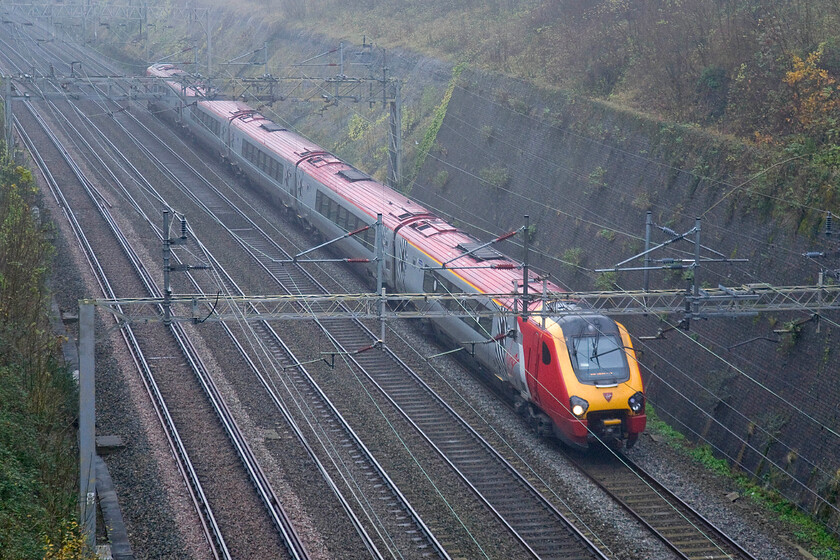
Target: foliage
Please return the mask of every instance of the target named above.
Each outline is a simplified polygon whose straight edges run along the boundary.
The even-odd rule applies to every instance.
[[[565,250],[561,259],[564,265],[571,268],[575,269],[579,268],[582,262],[583,258],[583,252],[581,248],[570,248]]]
[[[607,184],[604,178],[606,174],[606,170],[603,166],[598,166],[588,175],[588,185],[590,188],[588,190],[599,190],[607,186]]]
[[[451,60],[467,60],[472,65],[596,97],[678,121],[715,126],[746,138],[786,145],[791,134],[829,147],[836,96],[835,81],[840,74],[840,53],[835,31],[840,21],[840,5],[834,0],[746,0],[724,2],[713,0],[674,0],[559,2],[548,0],[508,0],[504,2],[451,2],[432,0],[419,4],[390,0],[281,0],[280,10],[301,26],[316,27],[336,37],[346,37],[349,29],[376,39],[378,45],[407,48]],[[528,104],[507,94],[505,103],[518,112],[530,113]],[[831,153],[829,162],[840,161],[840,153]],[[487,129],[480,131],[484,140],[491,140]]]
[[[75,482],[76,478],[74,414],[73,408],[75,388],[68,373],[57,364],[58,341],[53,335],[47,318],[48,298],[45,282],[51,249],[46,239],[48,231],[32,210],[36,195],[36,188],[30,172],[7,159],[0,160],[0,473],[0,559],[39,558],[43,557],[45,543],[61,543],[59,551],[75,538],[65,522],[74,516],[76,500]],[[68,544],[64,558],[82,558],[78,555],[70,556],[72,545]]]
[[[78,526],[75,522],[68,522],[63,524],[61,528],[60,541],[54,544],[48,535],[46,538],[45,551],[43,560],[94,560],[98,557],[89,550],[85,537],[82,535]]]
[[[466,67],[466,63],[460,63],[453,68],[451,79],[440,103],[437,107],[431,122],[418,147],[414,170],[414,176],[416,177],[422,167],[429,152],[434,145],[439,131],[447,112],[449,102],[455,87],[461,74]]]
[[[613,271],[608,271],[600,274],[595,280],[595,289],[602,291],[610,291],[615,289],[615,285],[617,281],[617,272]]]
[[[478,172],[481,179],[492,186],[497,189],[501,189],[507,186],[511,178],[510,173],[507,168],[497,165],[483,168]]]
[[[611,242],[615,240],[616,236],[616,231],[609,229],[605,228],[598,231],[597,236]]]
[[[348,126],[348,137],[352,140],[357,141],[362,139],[369,130],[371,126],[370,120],[364,118],[355,112],[351,117]]]
[[[434,185],[439,189],[443,189],[448,182],[449,178],[449,174],[446,169],[442,169],[434,176],[433,181]]]

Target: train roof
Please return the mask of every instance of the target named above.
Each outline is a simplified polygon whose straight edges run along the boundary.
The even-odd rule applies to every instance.
[[[174,90],[188,97],[207,97],[212,90],[212,88],[200,86],[183,88],[180,78],[187,78],[189,74],[175,65],[163,63],[150,65],[147,69],[147,75],[151,77],[168,78],[173,78],[165,82]]]
[[[149,76],[160,77],[173,77],[173,76],[186,74],[185,71],[172,64],[159,63],[151,65],[147,69],[147,73]]]
[[[378,213],[383,214],[383,222],[389,230],[398,230],[400,235],[426,255],[428,260],[416,263],[417,266],[438,267],[444,264],[481,293],[511,293],[515,282],[521,292],[522,273],[518,263],[489,246],[469,254],[466,253],[482,244],[479,240],[448,223],[423,206],[356,169],[304,137],[277,124],[241,101],[199,101],[198,106],[216,116],[230,120],[232,126],[241,130],[256,144],[288,161],[293,161],[306,173],[369,216],[369,223],[374,223]],[[544,285],[532,274],[529,289],[533,293],[541,293]],[[559,286],[549,282],[547,289],[552,292],[563,291]],[[540,302],[534,302],[536,308]]]

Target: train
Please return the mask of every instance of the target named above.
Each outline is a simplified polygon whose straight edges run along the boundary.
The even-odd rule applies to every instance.
[[[399,293],[477,294],[474,299],[428,303],[431,310],[458,312],[430,319],[437,334],[467,349],[469,357],[510,397],[516,409],[541,436],[555,437],[573,448],[587,449],[598,441],[614,448],[633,447],[646,425],[644,386],[628,329],[609,317],[566,303],[544,304],[540,297],[531,298],[527,312],[516,313],[516,304],[522,305],[526,277],[522,264],[445,221],[420,204],[333,155],[301,135],[269,119],[241,101],[214,99],[205,91],[184,86],[184,70],[168,63],[149,66],[146,75],[159,78],[150,108],[246,176],[269,202],[285,208],[304,226],[331,240],[344,236],[332,246],[346,258],[375,263],[375,229],[370,227],[382,215],[384,261],[380,272],[389,291]],[[529,293],[562,292],[560,287],[528,271],[527,278]],[[564,309],[545,309],[543,305],[562,305]],[[373,276],[376,264],[368,265]]]

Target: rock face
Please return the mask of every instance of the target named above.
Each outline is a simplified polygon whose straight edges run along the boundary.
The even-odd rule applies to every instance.
[[[838,268],[837,259],[820,262],[802,257],[802,252],[836,250],[823,234],[825,209],[837,208],[833,178],[807,166],[802,159],[790,159],[694,128],[660,122],[604,104],[543,90],[529,84],[467,69],[453,82],[452,65],[393,50],[386,61],[393,75],[403,78],[405,168],[414,178],[406,193],[483,240],[522,226],[524,214],[530,215],[531,262],[571,289],[642,289],[642,272],[623,272],[611,277],[595,273],[643,251],[646,211],[651,210],[653,223],[679,233],[690,230],[701,216],[703,258],[746,258],[750,262],[737,264],[705,263],[698,271],[699,284],[713,287],[765,282],[780,286],[816,284],[820,266]],[[689,330],[669,330],[661,340],[638,341],[650,402],[660,415],[690,439],[707,442],[716,454],[776,485],[786,496],[814,510],[837,498],[840,443],[840,385],[836,380],[840,358],[835,340],[840,330],[840,314],[828,313],[818,322],[805,312],[693,321]],[[366,104],[340,106],[326,115],[298,105],[274,105],[273,114],[364,170],[384,178],[383,140],[366,138],[353,124],[354,114],[372,122],[384,113],[368,113]],[[335,47],[335,41],[274,25],[247,39],[258,44],[272,42],[272,65],[286,66]],[[676,318],[640,317],[623,320],[634,336],[653,335],[676,324]],[[684,287],[687,283],[685,269],[651,272],[650,287]],[[693,259],[694,244],[682,241],[652,257]],[[439,130],[428,143],[430,114],[443,116]],[[652,237],[654,244],[668,240],[670,236],[655,226]],[[519,257],[522,249],[510,243],[502,250]],[[432,147],[424,160],[416,157],[424,143]],[[220,31],[239,43],[233,27]],[[452,85],[449,104],[440,101]]]

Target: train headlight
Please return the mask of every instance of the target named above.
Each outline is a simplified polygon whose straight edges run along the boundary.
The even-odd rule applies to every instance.
[[[573,395],[570,399],[570,410],[576,417],[581,418],[586,412],[590,404],[585,400],[581,398]]]
[[[628,404],[633,413],[639,413],[644,410],[645,404],[645,395],[641,392],[637,392],[628,399]]]

